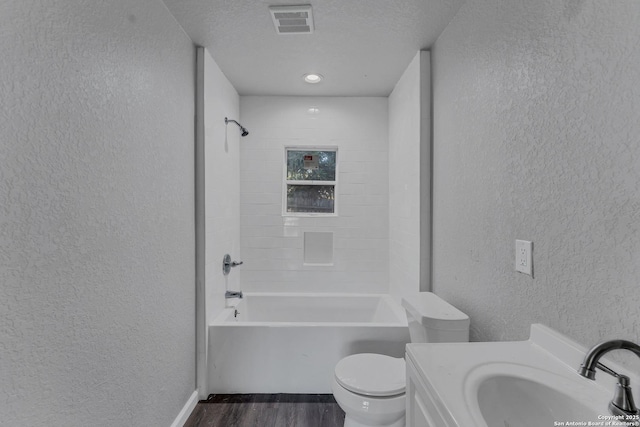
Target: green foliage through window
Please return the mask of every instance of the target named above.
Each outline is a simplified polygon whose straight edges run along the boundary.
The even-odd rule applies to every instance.
[[[335,181],[336,159],[336,151],[309,151],[287,150],[287,180],[307,180],[330,181]],[[318,162],[318,169],[306,169],[304,166],[304,157],[309,155],[313,156],[317,156]]]
[[[334,213],[334,203],[335,197],[333,185],[287,185],[287,212],[326,213]]]

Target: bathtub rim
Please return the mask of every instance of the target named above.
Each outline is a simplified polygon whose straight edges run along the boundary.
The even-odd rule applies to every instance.
[[[230,316],[232,316],[236,308],[244,299],[234,298],[229,300],[226,307],[210,322],[208,326],[225,327],[335,327],[339,326],[350,327],[370,327],[387,328],[408,327],[408,323],[405,311],[399,302],[394,299],[393,295],[380,293],[321,293],[315,292],[311,293],[297,292],[245,292],[243,298],[260,297],[279,298],[294,297],[327,297],[350,298],[374,297],[386,301],[391,309],[398,319],[398,322],[286,322],[264,321],[249,321],[239,322],[229,321]]]

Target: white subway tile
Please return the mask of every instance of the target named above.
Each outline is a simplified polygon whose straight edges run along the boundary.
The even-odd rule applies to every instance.
[[[344,292],[386,292],[388,288],[388,217],[387,100],[382,98],[241,97],[242,123],[251,123],[252,144],[241,145],[240,176],[241,248],[245,262],[242,279],[244,290],[319,292],[335,291]],[[283,166],[285,146],[338,146],[338,217],[282,217]],[[329,267],[304,266],[303,261],[303,243],[302,236],[305,231],[329,231],[334,233],[334,265]],[[316,106],[320,110],[318,116],[310,117],[307,112],[309,106]]]

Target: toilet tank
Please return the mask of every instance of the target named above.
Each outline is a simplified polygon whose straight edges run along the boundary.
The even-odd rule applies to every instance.
[[[415,343],[444,342],[467,342],[469,338],[469,327],[470,321],[468,316],[450,304],[431,292],[422,292],[402,297],[402,305],[406,310],[411,342]]]

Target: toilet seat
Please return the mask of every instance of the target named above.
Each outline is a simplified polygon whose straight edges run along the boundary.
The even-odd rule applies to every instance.
[[[405,362],[403,358],[396,358],[378,354],[365,353],[348,356],[339,361],[335,368],[335,379],[338,384],[351,392],[366,396],[379,397],[395,396],[404,393],[406,385],[405,368]]]

